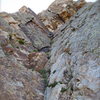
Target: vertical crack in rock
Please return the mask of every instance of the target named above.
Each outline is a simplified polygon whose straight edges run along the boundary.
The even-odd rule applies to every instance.
[[[99,100],[100,98],[100,1],[93,3],[87,3],[83,0],[74,1],[72,0],[55,0],[48,8],[48,9],[36,15],[31,9],[24,6],[20,8],[18,12],[11,14],[4,12],[0,12],[0,100]]]

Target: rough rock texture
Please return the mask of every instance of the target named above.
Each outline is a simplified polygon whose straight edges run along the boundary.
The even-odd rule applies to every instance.
[[[41,75],[37,72],[35,71],[39,71],[43,69],[48,60],[46,53],[40,50],[46,47],[50,47],[50,40],[48,37],[49,32],[41,22],[38,18],[36,14],[29,9],[24,6],[19,11],[19,12],[13,14],[9,14],[4,12],[0,13],[0,100],[43,100],[44,96],[44,80]],[[32,70],[29,69],[31,68]]]
[[[56,33],[57,34],[53,41],[51,53],[50,63],[49,67],[51,67],[51,71],[49,79],[49,84],[46,90],[45,95],[45,100],[100,100],[100,2],[98,1],[99,2],[93,4],[91,3],[87,4],[82,8],[67,22],[66,22],[64,26],[59,29]]]
[[[34,70],[40,71],[39,70],[43,69],[47,61],[48,61],[47,56],[44,52],[34,53],[34,52],[28,55],[28,62],[26,62],[26,65],[28,65],[28,68],[33,68],[33,65],[34,67],[35,65]]]
[[[84,0],[79,0],[81,1],[76,2],[72,0],[55,0],[49,7],[48,9],[42,12],[38,15],[41,20],[45,25],[51,32],[55,32],[53,31],[60,27],[67,21],[68,21],[70,17],[76,13],[81,7],[84,7],[82,6],[86,3],[85,2]]]
[[[30,10],[29,9],[25,7],[22,7],[17,13],[13,14],[1,13],[0,16],[0,43],[1,51],[0,49],[1,54],[1,58],[5,53],[5,55],[13,56],[19,61],[23,62],[23,64],[29,59],[28,56],[30,54],[33,52],[37,54],[38,51],[45,47],[49,47],[50,45],[50,39],[48,38],[48,34],[49,34],[45,28],[40,24],[39,25],[39,21],[35,19],[34,15],[32,15]],[[47,58],[45,54],[43,56],[42,52],[40,52],[40,56],[42,53],[42,57],[45,57],[45,59]],[[45,61],[47,61],[46,59]],[[23,9],[24,8],[24,11]],[[4,51],[4,54],[3,53]]]
[[[87,3],[83,0],[80,0],[76,2],[71,0],[57,0],[51,4],[47,10],[41,13],[37,16],[31,9],[24,6],[16,13],[10,14],[4,12],[0,13],[0,100],[100,100],[100,0],[95,3]]]
[[[44,89],[43,85],[44,86],[42,79],[39,73],[30,71],[24,68],[20,68],[17,66],[12,66],[7,68],[7,66],[0,65],[0,100],[43,100],[44,96],[43,93]]]

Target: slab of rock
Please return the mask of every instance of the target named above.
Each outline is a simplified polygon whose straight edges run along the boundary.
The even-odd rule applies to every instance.
[[[70,18],[70,20],[63,25],[56,33],[56,37],[53,39],[53,43],[51,53],[50,63],[51,65],[51,71],[49,79],[49,85],[46,90],[45,98],[47,98],[44,100],[99,100],[100,98],[100,2],[98,1],[95,3],[89,3],[87,4],[77,12],[74,16]],[[59,88],[55,88],[58,86],[59,84]],[[53,94],[54,92],[55,94],[55,95]],[[49,99],[52,98],[54,99]]]

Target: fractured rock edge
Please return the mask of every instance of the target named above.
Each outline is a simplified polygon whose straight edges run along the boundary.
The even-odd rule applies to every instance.
[[[54,41],[52,45],[50,63],[49,67],[51,68],[51,71],[49,79],[49,85],[46,90],[45,93],[45,100],[99,100],[100,98],[100,27],[100,2],[99,4],[100,1],[95,2],[97,3],[90,4],[92,3],[87,4],[77,12],[74,16],[70,18],[70,20],[63,25],[60,29],[55,32],[56,36],[53,40]]]
[[[48,31],[38,18],[38,16],[28,8],[24,6],[17,12],[13,14],[9,14],[4,12],[0,13],[0,100],[43,100],[44,98],[44,90],[45,86],[43,77],[40,75],[39,71],[41,71],[44,67],[48,60],[47,54],[45,53],[49,51],[50,44],[50,40],[48,36],[48,35],[52,33]]]
[[[100,95],[100,78],[99,80],[100,74],[100,66],[99,68],[100,62],[99,56],[100,54],[99,50],[100,46],[99,44],[100,36],[100,28],[99,30],[100,22],[100,5],[99,1],[96,3],[91,3],[87,4],[78,11],[75,15],[65,22],[65,24],[61,26],[54,32],[54,39],[50,40],[48,36],[52,37],[52,33],[48,31],[35,14],[30,9],[26,7],[22,7],[18,12],[14,14],[0,13],[0,88],[0,100],[44,100],[42,99],[49,100],[99,100],[100,98],[99,93]],[[45,99],[44,96],[44,78],[48,78],[45,75],[46,71],[43,68],[51,69],[49,79],[49,83],[47,86],[45,93]],[[46,65],[48,59],[46,54],[50,51],[50,44],[52,44],[50,59]],[[42,72],[43,78],[38,72],[39,70],[41,74]]]

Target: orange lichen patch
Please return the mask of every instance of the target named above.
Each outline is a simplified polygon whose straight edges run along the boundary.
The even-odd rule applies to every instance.
[[[54,28],[52,24],[48,24],[50,25],[46,25],[46,28],[49,30],[54,30]]]
[[[52,22],[52,24],[51,24],[53,28],[53,30],[57,29],[57,23],[56,22]]]
[[[51,29],[51,26],[50,25],[46,25],[47,30],[48,29]]]
[[[15,41],[20,41],[18,40],[24,41],[24,37],[23,39],[20,35],[19,37],[17,33],[11,33],[13,34],[9,34],[9,39],[11,39]]]
[[[43,69],[48,60],[46,54],[42,52],[41,53],[37,52],[38,53],[34,52],[28,55],[28,57],[29,61],[28,59],[29,65],[26,67],[31,68],[35,68],[33,69],[38,71],[42,69]]]
[[[70,8],[69,11],[71,15],[74,15],[76,12],[76,10],[72,8]]]
[[[39,19],[43,22],[47,20],[44,16],[44,18],[40,17]]]
[[[59,18],[56,18],[52,19],[50,24],[46,25],[46,28],[50,30],[55,30],[59,27],[57,26],[63,23],[60,19],[59,21]]]
[[[9,22],[9,24],[19,24],[17,21],[15,22]]]
[[[31,60],[32,58],[32,57],[36,56],[36,53],[34,51],[33,53],[31,53],[28,55],[28,59]]]
[[[70,48],[64,48],[63,51],[69,53],[70,52]]]
[[[72,15],[66,11],[64,11],[58,15],[65,21],[71,17]]]
[[[5,52],[8,53],[13,53],[14,51],[14,49],[10,47],[4,47]]]
[[[83,7],[86,3],[87,2],[80,2],[80,3],[75,5],[77,10],[78,10]]]

